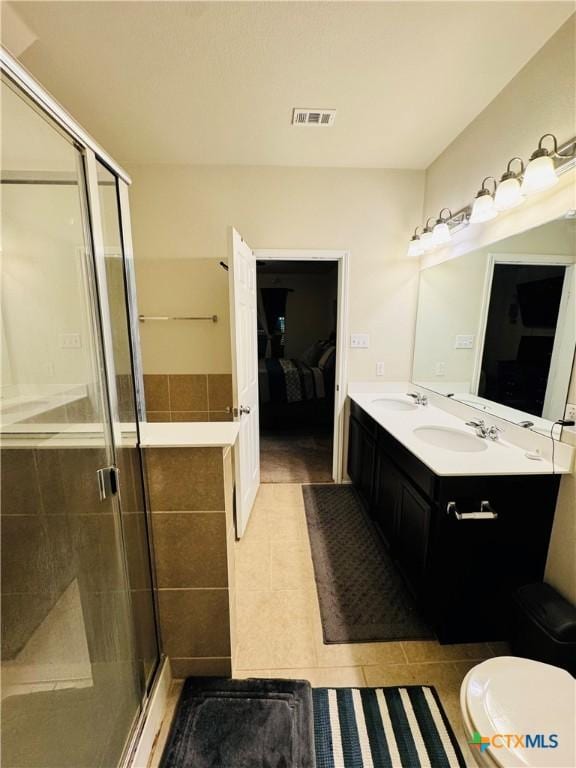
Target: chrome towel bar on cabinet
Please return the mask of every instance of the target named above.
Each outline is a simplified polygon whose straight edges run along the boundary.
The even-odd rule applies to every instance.
[[[481,501],[479,511],[464,513],[459,513],[456,502],[451,501],[448,502],[446,510],[447,514],[453,513],[455,517],[458,521],[467,520],[493,520],[498,518],[498,514],[492,508],[489,501]]]

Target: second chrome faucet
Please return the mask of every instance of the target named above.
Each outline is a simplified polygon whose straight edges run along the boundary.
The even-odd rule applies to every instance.
[[[413,398],[415,404],[424,406],[428,404],[428,400],[427,395],[419,393],[413,392],[408,392],[406,396]]]
[[[477,436],[481,438],[487,438],[495,441],[498,439],[501,429],[495,425],[489,426],[482,420],[474,420],[466,422],[465,424],[474,428]]]

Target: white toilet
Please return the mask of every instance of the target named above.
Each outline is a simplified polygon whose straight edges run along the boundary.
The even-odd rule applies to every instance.
[[[472,741],[475,733],[492,741],[482,751],[480,746],[471,746],[477,765],[487,768],[515,768],[519,766],[545,768],[574,768],[576,764],[575,740],[576,718],[576,682],[568,672],[550,665],[518,657],[497,657],[486,661],[472,668],[463,681],[460,694],[462,716],[468,739]],[[551,747],[555,740],[551,735],[557,735],[557,747]],[[518,736],[524,737],[520,742]]]

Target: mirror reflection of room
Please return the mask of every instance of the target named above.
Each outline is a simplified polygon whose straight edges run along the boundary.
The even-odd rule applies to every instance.
[[[549,402],[554,400],[555,376],[552,370],[552,360],[567,267],[524,264],[496,264],[494,268],[478,391],[479,396],[528,413],[535,416],[552,415]]]
[[[261,482],[331,482],[334,418],[338,268],[335,261],[287,261],[259,260],[257,266],[259,390]]]
[[[424,270],[421,275],[413,377],[414,382],[455,399],[536,430],[548,433],[556,420],[562,419],[569,385],[576,331],[574,292],[576,252],[576,222],[571,212],[564,217]]]

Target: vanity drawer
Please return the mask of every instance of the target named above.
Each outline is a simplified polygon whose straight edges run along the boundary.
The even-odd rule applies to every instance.
[[[561,477],[552,475],[530,476],[516,476],[480,476],[450,477],[442,476],[437,478],[437,492],[436,499],[441,511],[446,511],[448,503],[455,502],[461,512],[479,511],[481,502],[486,501],[500,515],[520,515],[526,523],[526,518],[533,515],[544,514],[544,510],[553,511]]]

